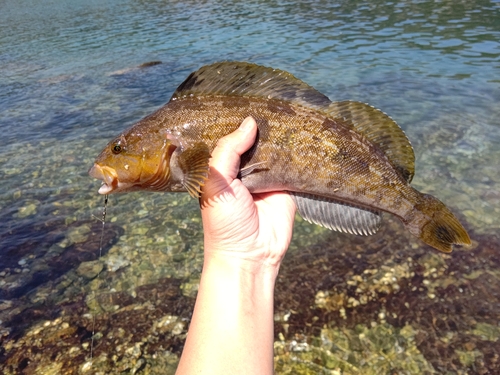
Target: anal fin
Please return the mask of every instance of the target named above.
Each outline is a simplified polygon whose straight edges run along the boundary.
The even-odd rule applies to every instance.
[[[371,235],[376,233],[380,227],[381,221],[381,213],[375,210],[371,211],[331,199],[308,194],[293,192],[289,192],[297,207],[299,214],[307,221],[324,227],[333,230],[346,233],[361,235]]]

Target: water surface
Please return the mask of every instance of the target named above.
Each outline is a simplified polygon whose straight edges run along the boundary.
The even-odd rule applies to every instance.
[[[110,197],[103,250],[99,258],[100,221],[103,199],[96,194],[99,184],[86,174],[95,156],[111,137],[167,102],[177,85],[192,71],[205,64],[223,60],[244,60],[287,70],[335,100],[351,99],[367,102],[390,114],[405,130],[415,149],[417,164],[413,186],[442,200],[464,221],[474,241],[472,250],[457,249],[452,255],[439,254],[410,236],[399,222],[387,216],[379,235],[364,238],[338,234],[297,220],[294,239],[280,274],[276,295],[276,369],[278,373],[366,374],[371,373],[494,373],[500,371],[499,239],[497,231],[500,208],[500,1],[354,1],[330,2],[252,1],[248,2],[186,1],[6,1],[0,1],[0,130],[0,272],[1,368],[4,373],[166,373],[173,373],[185,338],[202,264],[202,232],[197,203],[185,194],[133,193]],[[97,315],[93,368],[88,367],[93,313]],[[148,61],[163,61],[160,65],[138,68]]]

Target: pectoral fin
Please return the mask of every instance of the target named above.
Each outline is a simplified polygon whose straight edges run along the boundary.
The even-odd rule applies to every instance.
[[[289,192],[296,205],[299,213],[306,221],[325,227],[329,229],[346,233],[362,235],[371,235],[376,233],[380,227],[381,219],[381,213],[376,211],[370,211],[330,199],[302,193]]]
[[[201,192],[201,188],[208,177],[210,152],[208,146],[202,142],[197,142],[183,151],[178,158],[178,164],[183,173],[182,184],[193,198],[198,198]]]

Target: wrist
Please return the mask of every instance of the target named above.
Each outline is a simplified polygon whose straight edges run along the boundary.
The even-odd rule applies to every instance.
[[[264,281],[272,282],[273,286],[279,272],[280,262],[273,261],[259,257],[254,257],[246,252],[242,253],[229,250],[212,250],[206,248],[204,258],[203,273],[215,271],[224,277],[231,278],[243,278],[247,280],[255,278]]]
[[[261,277],[269,277],[276,278],[280,267],[282,256],[273,256],[275,253],[269,250],[263,250],[250,246],[246,246],[240,242],[238,249],[228,248],[224,246],[220,246],[220,242],[217,246],[212,246],[205,240],[204,259],[204,267],[227,267],[235,272],[249,275],[253,275]]]

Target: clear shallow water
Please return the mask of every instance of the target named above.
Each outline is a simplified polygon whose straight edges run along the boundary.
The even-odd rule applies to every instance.
[[[405,373],[437,372],[478,373],[497,370],[494,354],[500,352],[498,341],[482,333],[497,330],[499,299],[497,218],[500,214],[499,168],[500,152],[500,3],[495,1],[443,2],[291,2],[101,2],[1,1],[0,6],[0,128],[3,132],[0,150],[0,271],[3,371],[32,373],[84,368],[88,353],[90,305],[99,311],[97,363],[105,372],[136,371],[147,373],[167,364],[173,370],[185,335],[202,260],[202,238],[197,204],[184,195],[134,193],[110,198],[104,255],[96,263],[100,224],[91,215],[99,216],[103,198],[96,195],[99,184],[86,176],[93,159],[111,137],[166,102],[179,83],[199,66],[219,60],[246,60],[289,71],[335,100],[351,99],[367,102],[388,112],[405,130],[416,150],[417,168],[414,186],[439,197],[465,220],[476,245],[470,252],[459,250],[451,256],[436,254],[406,233],[401,225],[388,217],[380,235],[363,239],[340,235],[297,221],[294,239],[277,288],[276,360],[278,373],[343,371],[347,373],[385,373],[389,365]],[[30,350],[42,344],[52,356],[50,361]],[[430,323],[417,311],[434,311],[436,320]],[[141,69],[140,63],[161,60],[163,64]],[[128,326],[135,326],[134,336],[119,333]],[[381,344],[359,335],[383,337]],[[359,345],[339,345],[357,338]],[[403,349],[393,352],[395,339]],[[481,299],[473,311],[470,301]],[[405,312],[407,302],[415,315]],[[131,350],[140,341],[138,353]],[[380,361],[380,350],[388,360]]]

